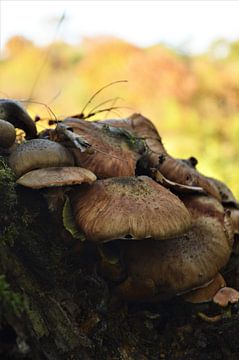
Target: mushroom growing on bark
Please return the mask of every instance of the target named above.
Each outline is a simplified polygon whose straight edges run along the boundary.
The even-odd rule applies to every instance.
[[[108,123],[112,126],[125,128],[140,138],[144,139],[148,152],[148,168],[158,168],[163,175],[168,179],[174,182],[186,185],[200,187],[204,189],[209,194],[218,199],[221,199],[219,192],[216,186],[212,183],[204,176],[197,171],[193,166],[179,159],[176,159],[169,155],[165,149],[160,136],[156,128],[151,121],[140,114],[133,114],[128,118],[120,121],[114,120],[104,120],[104,124]]]
[[[90,186],[83,186],[71,192],[71,199],[74,216],[76,223],[86,236],[87,239],[97,243],[110,241],[116,239],[130,239],[141,240],[147,238],[151,238],[155,240],[163,240],[184,232],[189,228],[191,221],[188,211],[178,197],[146,176],[139,177],[129,177],[111,178],[103,180],[99,180]]]
[[[129,278],[123,283],[117,287],[117,292],[122,298],[130,300],[155,300],[181,294],[203,286],[209,283],[216,275],[227,263],[231,253],[233,240],[232,235],[229,214],[224,212],[223,208],[219,202],[211,197],[203,196],[187,196],[183,200],[192,217],[192,227],[182,235],[178,236],[173,239],[162,241],[151,241],[147,240],[137,243],[133,241],[121,243],[124,250],[124,258]],[[151,284],[151,290],[146,297],[139,299],[133,297],[138,291],[140,282],[142,284]],[[152,288],[152,282],[155,284]]]
[[[0,99],[0,119],[2,119],[10,123],[16,128],[22,129],[25,133],[26,135],[26,139],[31,139],[36,137],[37,135],[37,131],[36,126],[34,122],[26,111],[20,103],[14,100],[8,99]]]
[[[30,171],[25,174],[19,178],[16,182],[19,184],[30,188],[37,189],[56,186],[69,186],[84,183],[91,183],[96,180],[96,176],[90,171],[86,169],[78,167],[47,167],[49,168],[44,168]]]
[[[22,143],[12,152],[9,158],[9,163],[17,178],[30,171],[36,169],[41,168],[61,166],[74,166],[74,160],[72,156],[68,150],[60,144],[46,139],[34,139]]]
[[[88,150],[84,151],[71,146],[71,150],[74,155],[76,165],[89,169],[97,175],[97,177],[103,178],[123,176],[134,176],[137,162],[144,150],[144,147],[142,141],[135,141],[132,136],[128,138],[126,133],[118,131],[115,131],[115,127],[111,129],[108,125],[102,127],[97,124],[80,119],[68,118],[63,121],[60,127],[63,125],[68,127],[70,131],[78,135],[87,142],[90,146]],[[58,131],[58,127],[56,127],[55,132],[56,141],[57,139]],[[65,141],[61,138],[58,138],[58,141]]]

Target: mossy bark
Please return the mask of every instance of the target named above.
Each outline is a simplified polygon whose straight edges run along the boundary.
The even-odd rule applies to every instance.
[[[40,360],[125,359],[194,359],[239,359],[239,344],[237,339],[239,328],[239,316],[235,307],[230,318],[225,318],[214,324],[203,322],[197,315],[199,308],[184,303],[180,300],[167,302],[163,304],[127,304],[113,300],[110,290],[111,286],[97,272],[97,258],[93,248],[86,244],[80,254],[73,251],[74,243],[66,243],[65,234],[58,222],[52,215],[46,200],[46,191],[30,190],[15,186],[14,178],[5,163],[1,159],[0,176],[0,274],[4,274],[15,296],[8,298],[9,303],[0,297],[2,307],[1,318],[11,326],[20,338],[25,340],[30,349],[29,359]]]

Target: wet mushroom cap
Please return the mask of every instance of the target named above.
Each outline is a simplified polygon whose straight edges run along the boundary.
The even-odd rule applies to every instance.
[[[71,201],[75,219],[77,224],[85,234],[87,239],[96,242],[105,242],[117,239],[130,239],[141,240],[147,238],[152,238],[158,240],[169,238],[184,232],[189,228],[191,221],[189,213],[179,198],[166,189],[149,178],[145,176],[138,177],[129,177],[113,178],[97,181],[90,186],[83,185],[71,193]]]
[[[1,120],[0,118],[0,147],[7,148],[11,147],[15,141],[16,137],[16,132],[14,126],[10,123],[4,120]]]
[[[84,138],[92,147],[88,150],[83,152],[79,149],[71,148],[72,153],[74,154],[75,160],[77,165],[88,169],[95,173],[97,177],[103,178],[125,176],[131,176],[135,175],[136,164],[141,155],[133,142],[128,139],[122,134],[113,132],[109,127],[105,126],[105,128],[94,123],[79,119],[74,119],[70,118],[64,120],[62,124],[69,126],[73,132]]]
[[[164,294],[175,295],[200,287],[212,280],[219,271],[222,268],[227,264],[232,250],[232,239],[225,226],[227,217],[220,203],[215,199],[211,198],[206,210],[204,206],[207,202],[205,195],[205,200],[196,202],[196,199],[189,211],[192,217],[192,227],[182,235],[178,236],[173,239],[162,241],[145,240],[137,243],[133,241],[127,242],[121,242],[124,252],[124,259],[129,277],[136,279],[137,283],[152,280],[154,283],[159,296]],[[123,292],[125,291],[123,284],[119,286],[118,290],[123,298],[129,296]],[[194,196],[199,199],[203,196]]]
[[[96,176],[90,171],[86,169],[78,167],[50,167],[41,169],[33,170],[20,177],[16,182],[19,184],[29,188],[38,189],[47,187],[60,186],[67,186],[79,184],[84,183],[91,183],[96,180]]]
[[[9,163],[11,168],[15,173],[17,177],[19,177],[28,172],[34,169],[49,167],[74,166],[74,160],[72,156],[66,148],[60,144],[49,140],[43,139],[34,139],[25,142],[19,145],[11,154],[9,158]]]

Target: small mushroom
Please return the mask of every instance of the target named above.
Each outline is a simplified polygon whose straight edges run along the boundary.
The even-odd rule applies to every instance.
[[[170,238],[187,230],[190,225],[190,216],[187,210],[179,198],[166,189],[149,178],[144,175],[139,177],[127,177],[113,178],[97,181],[90,186],[83,186],[71,192],[71,197],[72,207],[76,222],[85,234],[87,239],[94,242],[105,242],[117,239],[130,239],[141,240],[147,238],[152,238],[156,240]]]
[[[213,298],[213,302],[218,305],[222,307],[225,307],[231,304],[237,303],[239,300],[239,292],[236,290],[232,288],[228,287],[223,287],[217,292]]]
[[[62,145],[52,141],[45,139],[34,139],[22,143],[12,152],[9,158],[9,163],[11,168],[15,173],[18,178],[24,174],[34,169],[50,167],[73,166],[74,164],[74,160],[72,156],[68,150]]]
[[[82,119],[68,118],[61,123],[68,126],[74,133],[80,135],[81,139],[85,139],[86,143],[90,145],[89,149],[85,151],[74,147],[70,144],[72,153],[74,154],[75,160],[77,165],[90,170],[95,173],[97,177],[102,178],[125,176],[131,176],[135,175],[136,164],[141,155],[142,147],[138,148],[138,144],[130,139],[122,132],[116,132],[111,130],[109,126],[102,127],[92,122],[88,122]],[[57,127],[56,129],[56,136],[57,134]],[[59,141],[63,141],[60,138]]]
[[[10,123],[4,120],[1,120],[0,118],[0,148],[7,148],[11,147],[14,143],[16,138],[16,132],[14,126]]]
[[[195,303],[203,303],[212,301],[213,298],[219,289],[226,286],[226,283],[224,279],[220,273],[218,273],[215,277],[215,278],[210,281],[208,285],[207,283],[206,285],[191,291],[183,295],[184,300],[188,302]]]
[[[0,99],[0,118],[10,123],[16,128],[22,129],[26,134],[26,139],[31,139],[36,137],[37,135],[37,131],[36,126],[34,122],[26,111],[20,103],[14,100],[8,99]]]
[[[84,183],[91,183],[96,180],[96,176],[90,171],[86,169],[78,167],[47,167],[49,168],[44,168],[30,171],[19,178],[16,182],[19,184],[29,188],[38,189],[49,187],[60,186],[67,186]]]
[[[131,279],[127,286],[123,283],[117,287],[117,292],[122,298],[126,299],[134,293],[134,286],[138,288],[138,284],[151,280],[155,283],[155,295],[152,301],[181,294],[203,286],[212,280],[216,275],[228,262],[232,249],[232,239],[226,228],[227,214],[224,214],[224,209],[216,199],[197,195],[190,198],[186,204],[192,217],[192,227],[182,235],[163,241],[158,241],[146,240],[139,242],[132,241],[126,242],[121,242],[124,252],[124,258],[126,265],[128,275]],[[149,293],[147,299],[143,298],[135,298],[134,300],[148,301],[150,297]]]

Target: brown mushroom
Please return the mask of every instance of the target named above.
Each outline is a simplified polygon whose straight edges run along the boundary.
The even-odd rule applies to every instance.
[[[153,241],[147,240],[137,243],[133,241],[125,242],[121,242],[124,252],[124,258],[128,274],[131,279],[131,288],[129,291],[129,282],[127,288],[131,295],[134,293],[134,281],[138,284],[150,280],[154,281],[156,294],[153,300],[168,297],[200,287],[211,281],[222,267],[226,265],[229,259],[231,253],[233,240],[230,231],[228,233],[227,225],[229,214],[225,214],[222,206],[216,199],[205,196],[195,196],[190,198],[186,204],[192,217],[192,225],[190,229],[182,235],[166,241]],[[127,299],[129,294],[125,292],[125,285],[123,283],[117,287],[117,291],[120,296]],[[138,299],[134,300],[147,300],[144,298]]]
[[[178,183],[189,186],[201,187],[209,194],[218,199],[221,199],[219,192],[215,184],[211,182],[204,176],[197,171],[194,166],[192,166],[193,160],[190,164],[182,160],[174,158],[168,154],[163,145],[162,140],[156,128],[151,121],[140,114],[134,114],[125,120],[104,120],[104,124],[108,123],[112,126],[125,128],[133,133],[134,135],[144,139],[148,153],[148,168],[158,168],[163,175],[169,180]]]
[[[0,118],[10,123],[16,128],[22,129],[26,134],[26,139],[31,139],[36,137],[37,135],[37,131],[36,126],[34,122],[26,111],[20,103],[14,100],[8,99],[0,99]]]
[[[238,207],[239,209],[239,205],[234,195],[228,186],[223,182],[217,179],[211,177],[207,177],[208,180],[217,187],[221,196],[221,203],[222,201],[223,205],[228,206]]]
[[[186,163],[182,160],[173,158],[167,154],[164,161],[160,164],[159,164],[158,168],[163,175],[168,179],[185,185],[193,186],[197,186],[202,188],[209,194],[219,200],[221,200],[221,197],[218,188],[204,176],[197,171],[197,170]]]
[[[228,287],[223,287],[217,292],[213,298],[213,302],[218,305],[222,307],[225,307],[231,304],[237,303],[239,300],[239,292],[236,290],[232,288]]]
[[[105,242],[117,239],[132,239],[141,240],[147,238],[152,238],[156,240],[169,238],[185,231],[190,227],[190,216],[187,210],[179,198],[166,189],[149,178],[145,176],[139,177],[127,177],[113,178],[97,181],[90,186],[84,186],[71,192],[71,200],[75,219],[78,226],[85,234],[88,240],[96,242]]]
[[[30,170],[46,167],[74,166],[74,160],[72,156],[66,148],[60,144],[49,140],[43,139],[34,139],[22,143],[12,152],[9,158],[9,162],[10,166],[15,173],[18,178],[27,172],[32,171]]]
[[[227,209],[230,211],[231,215],[232,222],[233,226],[234,234],[239,234],[239,209],[237,208],[235,208],[231,207]]]
[[[79,135],[83,139],[90,145],[89,149],[85,151],[72,147],[71,150],[74,155],[75,159],[77,165],[88,169],[95,173],[97,177],[103,178],[123,176],[131,176],[135,175],[136,164],[141,155],[142,147],[142,143],[139,144],[127,137],[125,133],[113,130],[108,125],[103,127],[91,122],[80,119],[70,118],[64,120],[62,124],[69,127],[74,133]],[[56,136],[57,134],[57,127],[56,129]]]
[[[0,147],[7,148],[11,147],[15,141],[16,137],[16,132],[14,126],[10,123],[4,120],[1,120],[0,118]]]
[[[201,287],[191,291],[185,294],[183,297],[185,301],[193,303],[203,303],[212,301],[213,298],[219,289],[226,286],[226,283],[224,279],[220,273],[218,273],[215,277],[215,278],[210,281],[209,284],[207,284]]]
[[[91,183],[96,180],[96,176],[90,171],[86,169],[78,167],[47,167],[49,168],[44,168],[30,171],[19,178],[16,182],[21,185],[31,188],[36,189],[58,186],[67,186],[84,183]]]

